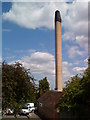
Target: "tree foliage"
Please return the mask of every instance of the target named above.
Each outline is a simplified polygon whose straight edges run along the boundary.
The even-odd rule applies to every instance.
[[[39,96],[43,95],[45,92],[49,91],[49,82],[48,82],[46,77],[44,78],[42,79],[44,80],[39,80]]]
[[[85,113],[85,109],[89,107],[90,107],[90,68],[87,68],[85,71],[83,76],[81,77],[80,77],[77,75],[71,78],[71,80],[68,80],[66,83],[66,85],[64,89],[63,90],[62,94],[62,98],[61,98],[59,103],[60,111],[67,111],[65,112],[69,111],[75,113],[75,112],[80,113],[80,112],[83,113],[81,112]],[[89,109],[90,111],[90,108]]]
[[[28,101],[35,101],[36,97],[35,99],[35,86],[34,86],[32,77],[30,76],[28,70],[25,69],[22,65],[23,64],[18,63],[18,62],[12,65],[10,65],[5,62],[3,62],[2,65],[2,105],[4,110],[7,107],[15,108],[15,106],[19,106],[23,104]]]
[[[39,81],[39,87],[36,87],[34,76],[33,78],[30,72],[30,69],[25,69],[22,65],[21,63],[17,62],[14,64],[10,65],[8,64],[4,61],[2,64],[2,102],[3,110],[4,110],[8,107],[12,108],[13,110],[18,112],[18,109],[27,102],[31,102],[31,101],[35,103],[37,102],[36,100],[44,93],[49,90],[49,84],[46,77],[43,79]]]

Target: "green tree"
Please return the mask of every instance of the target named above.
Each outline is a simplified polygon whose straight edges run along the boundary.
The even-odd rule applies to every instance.
[[[2,65],[2,103],[3,109],[7,109],[5,108],[8,107],[15,108],[15,106],[19,106],[23,104],[28,101],[32,101],[34,102],[36,101],[35,90],[34,80],[30,75],[29,71],[22,66],[22,64],[21,64],[18,62],[17,62],[14,64],[10,65],[5,62],[3,62]]]
[[[87,111],[90,111],[90,68],[87,68],[84,73],[82,77],[80,77],[77,75],[71,78],[71,80],[68,80],[66,83],[66,85],[64,89],[63,88],[62,96],[59,103],[60,111],[68,112],[68,111],[72,113],[76,113],[80,115],[81,114],[83,115],[88,114],[89,116],[89,112]]]
[[[80,95],[82,91],[80,91],[80,82],[81,78],[77,75],[73,77],[72,77],[70,81],[69,79],[66,83],[65,89],[64,87],[62,94],[62,97],[60,101],[60,109],[64,110],[69,111],[76,105],[76,99],[77,95]]]
[[[88,106],[89,105],[90,107],[90,67],[86,69],[84,73],[83,77],[80,84],[82,85],[83,92],[82,97],[83,103],[87,105]]]
[[[42,79],[44,80],[39,80],[39,96],[40,96],[46,92],[49,91],[49,82],[48,82],[46,77],[44,78]]]

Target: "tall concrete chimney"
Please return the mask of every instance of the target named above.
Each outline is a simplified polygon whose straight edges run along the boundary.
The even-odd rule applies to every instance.
[[[55,63],[56,77],[56,83],[55,90],[60,91],[62,91],[62,40],[61,25],[61,18],[60,13],[57,9],[57,11],[55,11]]]

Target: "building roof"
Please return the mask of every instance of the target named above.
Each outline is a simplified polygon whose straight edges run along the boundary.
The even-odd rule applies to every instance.
[[[51,109],[55,109],[56,108],[59,101],[62,95],[62,92],[54,91],[49,91],[45,93],[38,99],[38,102],[42,103],[43,107],[47,107]]]

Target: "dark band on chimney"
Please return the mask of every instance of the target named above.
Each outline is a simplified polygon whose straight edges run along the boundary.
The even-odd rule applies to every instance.
[[[60,22],[61,22],[61,18],[60,13],[57,9],[55,12],[55,22],[59,21]]]

